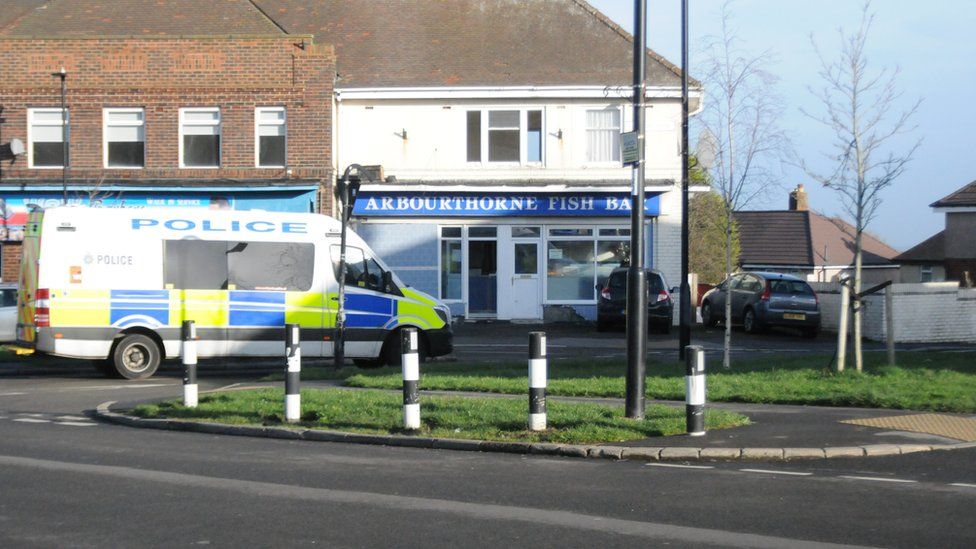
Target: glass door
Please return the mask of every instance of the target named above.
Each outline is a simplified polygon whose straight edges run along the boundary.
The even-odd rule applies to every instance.
[[[468,227],[467,253],[468,311],[469,316],[493,317],[497,315],[497,298],[498,294],[497,273],[497,227]]]

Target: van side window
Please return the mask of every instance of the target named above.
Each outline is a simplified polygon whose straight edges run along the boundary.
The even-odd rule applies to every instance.
[[[206,290],[227,289],[228,273],[226,256],[227,242],[202,241],[198,240],[171,240],[164,242],[164,284],[179,289]]]
[[[312,284],[314,245],[309,243],[247,242],[184,240],[164,241],[164,284],[180,289],[200,289],[204,290],[227,289],[274,291],[308,291]]]
[[[227,259],[229,275],[229,284],[239,290],[287,291],[308,291],[312,284],[314,245],[309,243],[250,242],[228,242]]]
[[[356,247],[346,246],[346,285],[383,292],[383,270],[374,258],[365,256],[363,250]],[[339,279],[339,268],[340,246],[334,244],[331,248],[333,264],[336,272],[336,279]]]

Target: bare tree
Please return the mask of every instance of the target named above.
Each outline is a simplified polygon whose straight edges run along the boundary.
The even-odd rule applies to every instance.
[[[805,171],[824,186],[839,193],[847,213],[854,219],[855,247],[852,283],[852,296],[855,364],[857,371],[863,370],[861,301],[855,296],[861,291],[862,275],[862,235],[881,205],[881,192],[890,186],[903,172],[922,140],[900,147],[892,140],[915,129],[911,121],[921,102],[916,100],[900,113],[896,107],[903,94],[896,88],[897,69],[869,70],[866,45],[874,18],[869,0],[864,3],[859,26],[852,34],[838,28],[841,45],[839,57],[831,61],[825,59],[812,36],[811,41],[819,56],[821,67],[818,73],[823,88],[810,90],[821,101],[823,112],[818,114],[803,113],[829,128],[834,134],[829,151],[823,154],[834,167],[830,172],[818,173],[804,166]],[[838,369],[843,369],[843,359],[839,358]]]
[[[783,111],[782,102],[773,90],[778,79],[766,67],[772,63],[770,54],[766,52],[754,55],[741,49],[737,33],[732,24],[731,2],[726,2],[722,8],[721,35],[707,38],[703,65],[707,94],[712,97],[699,120],[713,143],[715,158],[711,173],[712,186],[722,197],[724,204],[726,279],[734,272],[733,253],[734,213],[763,198],[770,188],[778,186],[780,178],[773,170],[789,152],[789,140],[778,124]],[[730,369],[731,325],[732,312],[730,294],[726,287],[725,312],[725,334],[723,368]]]

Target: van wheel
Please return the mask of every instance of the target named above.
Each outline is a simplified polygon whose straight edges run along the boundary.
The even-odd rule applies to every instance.
[[[401,330],[398,329],[390,333],[387,337],[382,348],[379,358],[381,365],[390,366],[399,366],[402,362]],[[418,330],[418,358],[421,363],[426,361],[428,354],[426,339],[423,333]]]
[[[112,357],[116,371],[125,379],[135,380],[144,379],[152,376],[156,371],[160,363],[160,348],[154,340],[144,335],[138,334],[130,334],[121,339],[115,346]]]
[[[365,369],[369,369],[378,368],[384,366],[384,364],[381,358],[375,358],[371,359],[365,358],[354,358],[353,361],[354,365],[360,368]]]

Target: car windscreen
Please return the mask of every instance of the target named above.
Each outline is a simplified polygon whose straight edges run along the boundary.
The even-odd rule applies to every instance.
[[[801,281],[779,280],[770,281],[770,291],[774,294],[799,295],[813,295],[813,289],[806,283]]]

